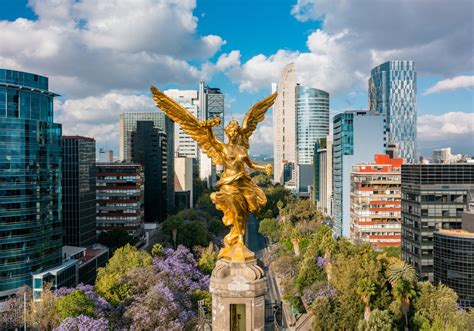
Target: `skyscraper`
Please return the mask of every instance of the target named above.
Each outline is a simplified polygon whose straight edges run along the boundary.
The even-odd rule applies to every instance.
[[[127,154],[130,162],[141,164],[144,170],[145,179],[144,200],[145,222],[149,223],[153,223],[164,220],[169,212],[168,209],[167,174],[168,170],[167,159],[167,138],[165,133],[154,127],[153,121],[137,121],[136,129],[128,132]]]
[[[342,236],[349,237],[350,233],[350,175],[353,165],[359,163],[370,162],[375,154],[383,154],[384,148],[384,116],[376,114],[371,114],[367,111],[346,111],[335,116],[333,120],[333,230],[337,236]]]
[[[369,110],[374,113],[384,114],[386,117],[385,135],[386,139],[384,148],[389,144],[396,143],[399,151],[399,157],[403,157],[409,165],[417,161],[417,150],[416,137],[417,129],[416,125],[417,121],[416,104],[416,75],[414,61],[390,61],[373,68],[369,80]]]
[[[122,113],[119,118],[120,138],[120,160],[125,161],[130,161],[130,157],[127,153],[128,149],[128,145],[127,136],[129,132],[136,130],[138,120],[139,121],[153,121],[154,127],[166,133],[167,141],[167,158],[166,162],[167,166],[167,209],[170,213],[174,208],[175,204],[174,199],[174,153],[172,152],[174,149],[175,124],[161,111],[154,112],[142,112]]]
[[[474,164],[419,164],[415,165],[402,165],[402,224],[401,251],[402,259],[413,266],[421,279],[433,281],[433,232],[442,229],[460,229],[462,223],[461,219],[464,211],[468,210],[469,197],[474,191]]]
[[[32,273],[49,268],[62,263],[61,160],[61,125],[53,122],[53,98],[58,95],[48,91],[48,78],[30,73],[0,69],[0,248],[0,296],[10,295],[25,284],[32,286]]]
[[[309,195],[308,188],[312,183],[314,145],[318,140],[326,137],[329,133],[329,94],[324,91],[309,87],[305,87],[296,83],[294,65],[290,63],[284,70],[277,88],[278,96],[276,100],[273,113],[274,119],[274,149],[275,165],[274,180],[293,188],[300,194]],[[285,169],[291,171],[289,183],[285,183]]]
[[[296,145],[297,140],[296,133],[296,81],[294,64],[291,63],[284,68],[276,89],[278,96],[275,101],[273,108],[274,147],[274,181],[278,183],[285,184],[289,179],[284,176],[286,164],[291,164],[294,170],[297,161],[296,156],[297,152]],[[296,187],[296,181],[292,184]]]
[[[189,135],[185,133],[179,125],[175,122],[174,135],[174,151],[175,151],[174,155],[180,157],[188,157],[198,159],[198,145]],[[199,113],[198,100],[198,92],[195,90],[186,90],[170,89],[164,91],[164,94],[171,98],[191,113],[198,118],[200,117]]]
[[[365,242],[370,244],[374,247],[380,249],[391,246],[396,247],[400,247],[401,227],[401,166],[403,163],[403,159],[399,158],[392,159],[388,154],[374,155],[374,162],[368,163],[357,164],[353,166],[351,174],[351,186],[350,205],[351,213],[350,236],[352,242],[357,243]]]
[[[224,105],[224,95],[219,88],[212,88],[204,84],[201,80],[199,90],[200,120],[211,120],[217,117],[221,118],[221,124],[212,128],[215,136],[222,141],[224,141],[224,113],[225,109]],[[206,154],[199,150],[199,164],[200,178],[207,181],[208,186],[216,186],[216,166],[212,164],[210,159]]]
[[[87,247],[96,244],[96,174],[95,165],[96,149],[95,140],[91,138],[79,136],[63,136],[62,141],[63,160],[62,169],[62,190],[63,194],[62,201],[63,229],[63,245]]]

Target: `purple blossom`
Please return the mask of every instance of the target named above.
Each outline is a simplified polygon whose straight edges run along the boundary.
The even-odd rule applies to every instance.
[[[108,331],[109,328],[107,319],[102,318],[98,319],[94,319],[90,317],[84,315],[80,315],[77,317],[71,317],[64,320],[59,327],[55,328],[54,331],[88,331],[92,330],[97,331]]]
[[[318,289],[316,289],[312,287],[305,289],[303,293],[302,299],[307,305],[311,305],[316,299],[321,298],[331,298],[336,296],[337,295],[337,291],[330,285],[324,285],[324,286]]]
[[[57,289],[54,294],[55,294],[56,297],[62,297],[67,295],[71,293],[74,289],[75,288],[60,287],[62,288]]]
[[[199,270],[198,265],[193,255],[185,246],[179,245],[175,251],[168,248],[164,250],[164,258],[153,258],[153,264],[157,270],[161,279],[174,291],[183,293],[192,292],[198,289],[207,290],[209,286],[209,276],[205,275]]]
[[[86,285],[82,283],[81,283],[76,286],[76,289],[84,293],[88,299],[90,299],[94,304],[97,310],[102,311],[110,310],[113,308],[112,307],[108,301],[104,298],[95,292],[95,287],[91,285]]]
[[[125,311],[124,317],[131,320],[131,329],[162,330],[182,330],[191,317],[190,312],[186,310],[179,304],[179,300],[173,292],[164,284],[160,282],[151,287],[145,295],[136,297],[132,304]]]
[[[327,263],[327,259],[325,259],[325,258],[321,256],[317,256],[316,258],[316,262],[317,266],[321,269],[325,268],[324,267]]]

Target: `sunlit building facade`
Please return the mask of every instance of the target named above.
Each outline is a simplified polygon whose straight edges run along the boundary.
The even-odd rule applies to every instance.
[[[354,164],[371,162],[374,154],[383,154],[384,150],[384,116],[376,114],[371,114],[367,111],[346,111],[346,112],[338,114],[333,118],[333,179],[332,183],[333,187],[333,212],[332,225],[335,235],[339,237],[342,236],[349,238],[350,234],[350,174]]]
[[[274,120],[274,151],[275,163],[274,180],[293,190],[301,196],[309,196],[309,188],[313,185],[313,165],[314,145],[318,140],[326,137],[329,133],[329,93],[315,88],[302,86],[296,83],[294,64],[289,64],[284,70],[279,82],[275,89],[278,93],[273,112]]]
[[[205,85],[205,82],[201,80],[199,90],[199,110],[200,120],[211,120],[219,116],[222,122],[218,125],[213,127],[213,132],[215,136],[222,141],[224,141],[224,125],[225,121],[224,114],[225,108],[224,95],[219,88],[213,88]],[[212,165],[210,158],[199,149],[199,175],[201,179],[206,181],[209,187],[215,187],[217,180],[217,171],[219,170],[216,165]]]
[[[178,157],[187,157],[197,159],[198,157],[198,144],[192,139],[190,135],[186,134],[180,126],[175,122],[174,135],[174,155]],[[163,92],[165,94],[191,113],[196,117],[199,118],[199,109],[198,90],[188,90],[170,89]]]
[[[396,247],[400,246],[401,231],[400,219],[401,221],[401,166],[404,160],[400,158],[393,159],[384,154],[374,156],[374,162],[365,164],[357,164],[353,166],[351,176],[351,200],[350,211],[351,217],[350,238],[353,243],[368,243],[376,249],[382,249],[385,247]]]
[[[417,129],[416,125],[417,121],[416,104],[417,78],[414,61],[390,61],[373,68],[369,80],[369,110],[374,113],[382,114],[386,116],[385,136],[386,137],[385,148],[391,143],[396,143],[399,151],[399,156],[405,159],[408,164],[416,163],[417,159],[417,144],[416,139]]]
[[[0,296],[10,295],[25,284],[31,286],[33,273],[58,265],[62,263],[62,206],[61,179],[62,175],[61,158],[61,125],[53,122],[53,99],[56,95],[48,90],[48,78],[35,74],[10,70],[0,69]]]

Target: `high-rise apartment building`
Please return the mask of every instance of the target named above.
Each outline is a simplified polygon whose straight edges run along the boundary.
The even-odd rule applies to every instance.
[[[462,213],[462,228],[457,230],[447,229],[442,229],[433,233],[433,252],[434,274],[434,283],[437,284],[441,282],[452,289],[457,292],[459,305],[466,309],[474,308],[474,211],[474,204],[472,200],[469,210]]]
[[[371,70],[371,76],[369,79],[369,110],[374,113],[386,115],[385,138],[386,136],[385,147],[386,149],[390,143],[396,143],[399,151],[399,157],[403,157],[409,165],[417,161],[417,150],[416,137],[417,129],[416,125],[417,121],[416,104],[416,75],[415,66],[413,61],[389,61],[378,66]]]
[[[372,114],[367,111],[346,111],[346,112],[338,114],[333,118],[333,227],[334,233],[338,236],[350,237],[350,175],[353,165],[366,162],[370,162],[375,154],[383,154],[384,150],[384,128],[385,120],[383,115],[376,114]]]
[[[48,78],[30,73],[0,69],[0,296],[10,295],[23,285],[32,285],[32,274],[62,263],[62,225],[61,178],[62,174],[61,163],[61,125],[53,122],[53,99],[56,95],[48,90]]]
[[[353,243],[368,243],[375,248],[381,249],[385,247],[400,247],[401,229],[401,166],[404,160],[400,158],[393,159],[388,155],[383,154],[374,156],[374,162],[366,164],[357,164],[352,167],[351,182],[350,211],[351,215],[350,238]]]
[[[174,135],[174,155],[180,157],[198,158],[198,145],[189,135],[185,133],[179,125],[175,122]],[[163,93],[172,99],[186,109],[196,117],[200,119],[198,96],[198,91],[194,90],[188,90],[171,89],[163,91],[165,92]]]
[[[175,125],[161,110],[154,112],[140,112],[124,113],[120,114],[119,122],[120,134],[120,160],[130,162],[131,159],[127,153],[128,149],[128,133],[136,130],[138,120],[139,121],[153,121],[154,125],[154,128],[158,129],[165,133],[167,138],[167,158],[166,162],[167,166],[167,209],[170,213],[174,208],[175,203],[174,200],[174,152],[173,154],[174,148]]]
[[[274,123],[274,151],[275,163],[274,180],[295,189],[301,195],[309,195],[308,187],[312,185],[314,144],[320,139],[325,138],[329,133],[329,94],[321,90],[296,84],[294,64],[289,64],[284,70],[277,87],[278,96],[273,109]],[[285,180],[285,169],[288,175],[289,168],[292,168],[289,180]]]
[[[433,232],[443,229],[460,229],[462,213],[468,209],[469,194],[474,190],[474,164],[454,164],[450,165],[440,164],[419,164],[415,165],[402,165],[402,232],[401,251],[403,260],[412,265],[416,270],[421,279],[433,281]]]
[[[95,170],[96,144],[93,138],[78,136],[63,136],[62,141],[62,153],[63,157],[62,168],[62,194],[63,238],[63,245],[87,247],[96,244],[96,175]]]
[[[163,221],[171,210],[168,211],[168,190],[167,175],[168,171],[167,160],[167,137],[165,133],[154,127],[153,121],[137,121],[137,126],[135,130],[128,132],[127,154],[130,162],[142,165],[144,172],[145,179],[144,200],[145,222],[152,223]]]
[[[313,175],[313,193],[314,201],[325,216],[332,216],[332,179],[333,174],[332,157],[333,145],[332,136],[328,135],[327,137],[319,140],[315,145],[313,167],[314,174]]]
[[[96,181],[97,189],[96,193],[97,231],[98,234],[103,231],[109,231],[115,228],[120,228],[125,230],[132,236],[138,239],[143,239],[144,233],[144,183],[145,179],[141,164],[119,163],[98,163],[96,169]]]
[[[221,118],[221,124],[212,128],[215,136],[222,141],[224,141],[224,113],[225,109],[224,105],[224,95],[219,88],[212,88],[205,85],[204,81],[201,81],[199,89],[199,106],[200,120],[211,120],[217,117]],[[200,179],[207,181],[209,187],[215,186],[217,178],[216,173],[216,165],[212,165],[210,158],[206,154],[199,150],[199,163]]]

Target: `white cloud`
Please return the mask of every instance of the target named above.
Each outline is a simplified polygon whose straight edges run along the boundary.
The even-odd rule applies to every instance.
[[[65,101],[55,100],[55,122],[63,123],[63,134],[68,135],[83,135],[95,138],[100,146],[117,146],[119,132],[118,127],[119,114],[125,112],[158,111],[152,99],[149,95],[128,95],[117,92],[110,92],[100,96],[96,96],[77,99],[70,99]]]
[[[291,14],[301,21],[316,20],[322,22],[323,28],[310,34],[307,40],[308,51],[300,52],[281,50],[272,55],[257,55],[242,64],[239,70],[234,70],[230,75],[233,80],[239,84],[241,90],[254,91],[264,87],[269,88],[269,84],[276,80],[283,66],[292,61],[295,61],[299,82],[313,87],[325,89],[332,94],[347,93],[359,89],[366,89],[368,76],[373,67],[389,60],[414,60],[418,74],[438,75],[448,77],[472,70],[473,60],[471,31],[473,22],[471,1],[459,0],[452,2],[438,0],[428,1],[414,1],[410,0],[388,1],[361,0],[355,1],[313,0],[298,0],[292,9]]]
[[[94,0],[34,0],[29,2],[38,19],[30,20],[20,18],[14,21],[0,21],[0,62],[7,64],[12,69],[28,71],[46,75],[51,78],[51,90],[73,98],[89,95],[99,95],[112,89],[143,90],[151,83],[160,84],[176,83],[187,84],[206,78],[206,74],[197,67],[189,64],[189,60],[206,60],[214,55],[225,42],[219,36],[213,35],[201,36],[197,35],[197,18],[192,15],[196,4],[194,0],[102,0],[98,2]]]
[[[454,136],[468,137],[470,137],[470,143],[474,142],[474,113],[456,112],[450,112],[440,115],[424,115],[418,116],[417,125],[418,139],[421,141],[432,141],[452,138]]]
[[[461,89],[468,89],[474,87],[474,76],[458,76],[453,78],[449,79],[442,80],[438,82],[433,86],[429,88],[424,91],[423,95],[426,95]]]
[[[474,156],[474,113],[456,112],[451,112],[441,115],[424,115],[418,116],[417,130],[418,134],[418,147],[422,154],[431,156],[431,149],[449,146],[453,147],[453,153],[460,153]]]

